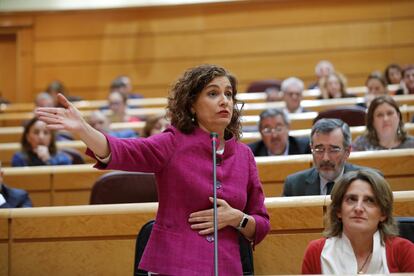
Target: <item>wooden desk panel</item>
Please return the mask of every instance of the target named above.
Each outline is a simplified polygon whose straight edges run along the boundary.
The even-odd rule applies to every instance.
[[[145,203],[141,204],[130,204],[36,208],[26,209],[11,209],[10,216],[12,225],[11,256],[9,271],[13,275],[113,275],[126,275],[131,274],[133,269],[135,237],[144,223],[155,217],[157,203]],[[329,202],[328,198],[324,196],[309,196],[307,197],[275,198],[266,198],[266,206],[269,212],[272,229],[268,236],[256,248],[254,252],[255,270],[257,275],[299,273],[304,252],[310,240],[319,238],[324,227],[323,216],[323,211]],[[396,203],[395,214],[414,217],[414,191],[408,192],[394,192]]]
[[[9,219],[8,221],[9,213],[9,209],[0,209],[0,275],[10,275],[8,274],[9,252]]]
[[[9,237],[9,227],[8,223],[9,213],[9,209],[2,209],[4,208],[0,209],[0,243],[3,242],[5,242]]]
[[[305,154],[303,155],[280,156],[264,157],[257,157],[255,158],[258,169],[259,177],[262,183],[276,183],[282,181],[284,182],[286,176],[301,170],[307,169],[311,167],[312,159],[311,154]]]
[[[91,189],[86,190],[55,190],[53,194],[53,205],[49,205],[52,206],[62,206],[81,205],[85,205],[89,204],[90,200],[91,193]]]
[[[321,237],[322,228],[315,233],[312,232],[308,233],[282,234],[278,235],[270,234],[266,237],[266,241],[261,243],[255,248],[254,255],[254,267],[256,275],[276,275],[280,274],[284,275],[295,274],[301,274],[301,266],[305,250],[310,241]]]
[[[406,176],[414,177],[414,153],[413,149],[399,149],[388,151],[387,150],[379,151],[353,152],[349,158],[349,162],[360,165],[378,169],[386,176]]]
[[[0,241],[0,275],[10,275],[9,272],[9,268],[8,264],[9,262],[9,258],[8,243],[6,242]]]
[[[135,237],[131,237],[127,238],[123,237],[102,240],[98,239],[84,239],[65,241],[41,241],[37,242],[29,241],[15,242],[11,253],[13,257],[10,271],[12,275],[57,275],[61,276],[84,275],[133,275],[133,261],[135,254]]]
[[[4,182],[9,185],[15,188],[25,189],[30,192],[35,191],[46,191],[51,189],[52,185],[52,180],[51,175],[48,170],[49,165],[45,167],[40,169],[40,170],[44,169],[43,173],[39,173],[39,169],[34,171],[29,167],[25,167],[24,169],[20,168],[3,168],[4,172]],[[24,174],[19,174],[23,172]]]

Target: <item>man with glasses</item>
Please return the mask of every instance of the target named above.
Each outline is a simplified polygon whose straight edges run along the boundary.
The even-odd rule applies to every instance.
[[[310,153],[309,140],[307,137],[295,137],[289,136],[289,127],[290,123],[288,117],[282,110],[276,109],[270,109],[263,111],[260,115],[259,126],[259,130],[261,134],[262,140],[252,143],[248,145],[251,149],[255,157],[256,156],[265,156],[284,155],[305,154]]]
[[[348,125],[339,119],[321,119],[316,122],[311,131],[311,143],[310,143],[313,159],[314,167],[288,176],[285,181],[283,195],[284,196],[326,195],[330,193],[335,181],[346,172],[362,169],[363,167],[353,165],[346,162],[351,152],[351,133]]]
[[[0,208],[11,208],[28,207],[32,207],[32,203],[27,192],[23,190],[9,187],[4,184],[3,181],[3,173],[1,164],[1,160],[0,162]]]

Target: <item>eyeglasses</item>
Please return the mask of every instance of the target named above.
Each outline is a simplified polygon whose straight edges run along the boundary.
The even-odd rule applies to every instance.
[[[300,92],[285,92],[285,96],[286,95],[290,97],[302,97],[302,93]]]
[[[327,148],[321,147],[316,147],[311,149],[312,153],[319,155],[323,155],[326,152],[331,155],[334,155],[339,153],[343,151],[343,148],[339,147],[331,147]]]
[[[282,126],[279,126],[275,128],[265,128],[261,130],[262,134],[266,135],[277,134],[283,132],[283,130],[286,128]]]

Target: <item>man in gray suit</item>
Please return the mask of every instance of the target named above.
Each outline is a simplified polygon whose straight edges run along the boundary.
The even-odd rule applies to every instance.
[[[335,181],[346,172],[356,170],[362,169],[363,167],[353,165],[346,162],[350,154],[351,148],[351,133],[348,125],[339,119],[319,119],[312,128],[311,133],[310,143],[313,159],[314,167],[288,176],[285,181],[284,188],[282,196],[324,195],[329,194]]]

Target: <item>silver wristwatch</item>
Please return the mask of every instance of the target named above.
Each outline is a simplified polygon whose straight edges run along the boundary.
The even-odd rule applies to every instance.
[[[246,224],[247,226],[248,220],[248,215],[244,213],[242,219],[236,229],[240,231],[241,229],[245,228]]]

